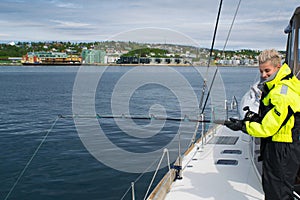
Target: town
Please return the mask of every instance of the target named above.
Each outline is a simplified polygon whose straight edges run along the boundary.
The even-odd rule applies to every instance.
[[[66,64],[67,62],[73,64],[100,65],[114,65],[137,64],[166,65],[198,65],[203,66],[207,65],[210,52],[208,48],[201,48],[197,47],[171,44],[152,44],[131,42],[117,41],[89,42],[80,42],[76,43],[52,41],[50,42],[12,42],[0,44],[0,65],[12,65],[33,64],[37,62],[39,58],[45,58],[43,63],[50,64],[57,64],[55,60],[59,59],[60,63],[58,64]],[[247,49],[222,51],[220,50],[214,49],[210,64],[221,66],[253,66],[257,65],[257,57],[260,51]],[[281,51],[280,53],[284,56],[285,52]]]

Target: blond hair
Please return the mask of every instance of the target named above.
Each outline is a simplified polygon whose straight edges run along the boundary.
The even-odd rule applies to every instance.
[[[271,64],[275,67],[279,65],[281,65],[281,58],[278,52],[274,49],[268,49],[263,51],[262,51],[258,57],[259,63],[260,64],[262,64],[268,61],[271,61]]]

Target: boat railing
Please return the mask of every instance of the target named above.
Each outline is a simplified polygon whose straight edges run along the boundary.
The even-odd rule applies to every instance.
[[[204,148],[208,141],[212,139],[215,136],[217,128],[223,123],[216,119],[216,111],[212,105],[211,108],[211,115],[210,120],[206,120],[205,116],[202,112],[199,116],[197,120],[192,120],[187,117],[177,120],[184,121],[192,121],[196,122],[195,130],[191,139],[189,145],[188,149],[181,155],[180,136],[180,132],[178,135],[179,140],[178,149],[178,156],[172,167],[171,166],[169,157],[169,153],[168,149],[164,149],[164,151],[162,155],[149,185],[146,193],[143,199],[152,200],[161,200],[165,198],[170,189],[173,182],[177,179],[182,179],[182,171],[188,164],[190,162],[188,157],[183,166],[182,160],[192,151],[196,149]],[[168,171],[163,177],[153,190],[147,198],[147,196],[149,193],[155,179],[165,156],[167,157],[168,167]],[[233,96],[230,104],[226,99],[224,108],[225,110],[225,120],[227,120],[229,115],[229,111],[231,112],[236,110],[238,114],[238,105],[237,100],[235,96]],[[122,199],[124,198],[127,193],[131,190],[132,195],[132,199],[135,200],[135,192],[134,187],[137,180],[131,183],[131,185],[125,193]],[[201,130],[199,138],[197,140],[197,133],[200,126]],[[207,123],[213,123],[213,127],[207,128]],[[157,119],[157,117],[152,116],[151,119]],[[252,150],[254,151],[254,145]],[[169,118],[164,119],[168,120]],[[254,156],[254,152],[252,153]]]
[[[164,199],[169,190],[170,187],[174,180],[176,176],[176,169],[171,167],[169,155],[169,149],[165,148],[161,157],[159,161],[156,169],[150,183],[146,192],[144,196],[143,200],[158,199]],[[168,171],[159,183],[151,193],[148,198],[147,197],[149,193],[155,179],[165,157],[166,157],[167,163]],[[123,200],[131,190],[131,200],[135,200],[135,183],[138,182],[141,177],[145,174],[147,170],[139,176],[134,182],[131,182],[131,185],[124,194],[121,200]],[[176,162],[178,162],[177,160],[174,165],[176,165]]]
[[[221,126],[219,123],[214,124],[214,126],[206,130],[206,124],[209,122],[207,121],[214,122],[216,118],[215,112],[215,108],[211,107],[211,120],[206,120],[204,114],[200,114],[198,122],[196,124],[195,131],[190,142],[189,148],[188,148],[181,157],[180,150],[180,133],[179,136],[179,155],[172,168],[171,169],[169,165],[169,170],[154,189],[146,200],[161,200],[165,198],[170,189],[173,182],[177,179],[181,179],[182,177],[181,173],[184,168],[189,165],[189,160],[186,160],[183,167],[182,161],[190,152],[196,149],[204,148],[208,141],[213,138],[216,133],[217,128]],[[236,109],[237,111],[237,98],[233,97],[229,107],[227,101],[225,101],[225,107],[226,117],[228,117],[228,111]],[[201,131],[199,139],[196,139],[196,134],[200,125]],[[155,172],[150,185],[145,196],[146,197],[152,184],[157,172]]]
[[[190,161],[185,159],[184,167],[182,161],[192,150],[204,148],[208,141],[214,137],[216,133],[217,128],[220,127],[220,122],[217,122],[216,117],[216,112],[213,106],[211,106],[211,119],[207,121],[203,113],[199,115],[198,120],[193,120],[198,123],[196,123],[195,130],[191,139],[188,149],[181,156],[180,137],[180,132],[178,135],[179,139],[178,152],[178,156],[172,167],[171,166],[169,158],[169,153],[168,149],[164,149],[164,151],[162,155],[149,185],[146,193],[143,199],[152,200],[161,200],[165,198],[170,189],[173,182],[177,179],[182,179],[182,170],[187,166]],[[149,193],[155,179],[162,163],[163,159],[166,155],[167,157],[168,167],[168,171],[163,177],[153,190],[147,198],[147,196]],[[225,106],[224,106],[226,118],[227,119],[229,115],[229,111],[238,111],[238,105],[237,100],[234,95],[230,103],[225,99]],[[131,183],[131,187],[127,191],[123,197],[131,190],[132,194],[132,199],[135,200],[135,195],[134,186],[136,181]],[[210,127],[207,131],[207,125],[208,121],[214,123],[213,127]],[[201,127],[201,132],[199,138],[196,137],[199,127]]]
[[[229,101],[225,100],[225,105],[226,119],[230,118],[229,117],[229,111],[234,112],[236,112],[237,113],[239,118],[242,117],[239,114],[239,108],[237,99],[234,95],[231,100],[231,102],[227,102]]]
[[[165,178],[163,183],[166,188],[170,188],[169,187],[173,181],[174,180],[174,176],[172,179],[172,174],[170,165],[169,152],[167,148],[165,148],[162,156],[159,163],[158,164],[158,165],[155,172],[149,185],[146,193],[144,197],[144,200],[146,199],[149,192],[155,179],[157,174],[159,170],[164,157],[165,157],[165,155],[167,156],[168,168],[168,172],[164,178]],[[149,197],[148,199],[150,199]]]

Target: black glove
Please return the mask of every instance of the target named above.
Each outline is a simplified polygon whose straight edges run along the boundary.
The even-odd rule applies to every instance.
[[[224,124],[225,126],[234,131],[236,131],[243,130],[241,131],[246,132],[245,125],[243,120],[239,120],[234,118],[230,118],[230,120],[225,121]]]
[[[242,109],[245,111],[247,111],[247,113],[246,113],[244,118],[243,121],[249,121],[256,122],[260,122],[260,118],[258,114],[252,111],[250,111],[249,106],[247,106]]]

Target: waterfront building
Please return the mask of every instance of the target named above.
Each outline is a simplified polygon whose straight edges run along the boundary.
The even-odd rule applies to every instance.
[[[24,65],[80,65],[81,63],[81,57],[79,57],[76,55],[68,55],[67,53],[61,52],[48,52],[42,51],[40,52],[29,52],[25,55],[22,58],[21,63]]]
[[[101,50],[98,50],[90,49],[88,50],[83,50],[82,53],[82,58],[84,63],[87,64],[105,63],[106,63],[105,60],[106,52]]]

